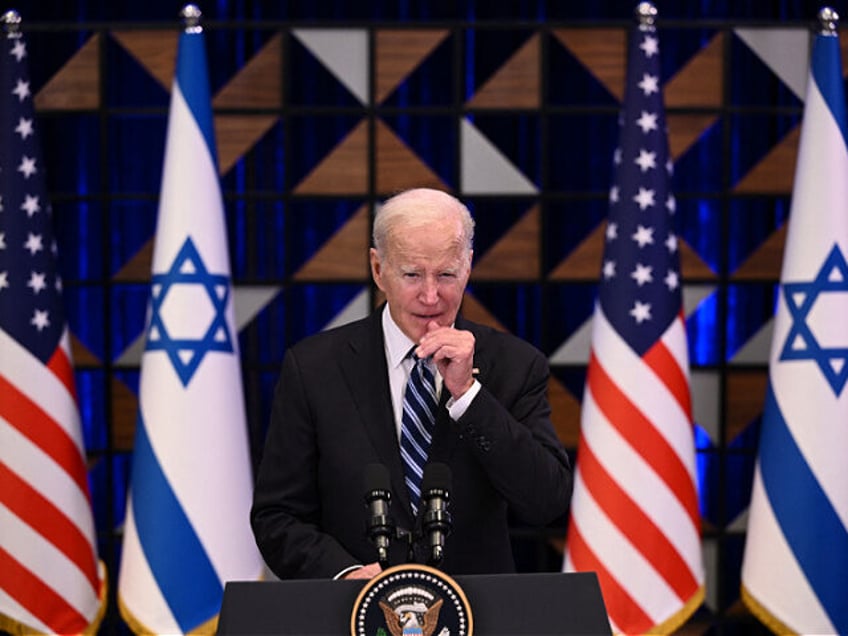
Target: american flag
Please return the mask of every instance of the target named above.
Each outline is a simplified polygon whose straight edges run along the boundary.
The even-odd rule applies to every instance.
[[[565,571],[596,571],[614,632],[643,633],[652,628],[667,633],[683,622],[700,603],[704,594],[685,325],[683,316],[678,244],[674,228],[675,200],[669,186],[671,171],[660,79],[659,40],[653,25],[640,25],[630,33],[625,97],[620,120],[620,145],[614,152],[614,181],[609,194],[609,212],[598,299],[593,320],[592,348],[583,400],[574,492],[564,562]]]
[[[0,628],[14,632],[76,633],[95,628],[102,611],[105,592],[104,573],[98,559],[67,327],[64,317],[50,206],[46,197],[44,172],[35,125],[32,88],[29,81],[26,43],[23,37],[12,28],[0,40],[0,264]]]

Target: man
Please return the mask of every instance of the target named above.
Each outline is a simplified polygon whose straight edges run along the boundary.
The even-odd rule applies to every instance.
[[[418,485],[408,486],[401,449],[405,444],[404,392],[414,361],[406,355],[412,349],[434,378],[438,405],[429,448],[422,449],[428,461],[445,463],[451,470],[450,509],[454,525],[445,543],[442,569],[451,574],[514,572],[508,528],[508,511],[528,524],[546,524],[566,512],[573,482],[568,459],[551,426],[547,398],[548,365],[541,353],[520,339],[462,319],[458,312],[470,272],[474,223],[466,207],[451,195],[432,189],[413,189],[386,200],[375,218],[370,261],[373,279],[386,298],[385,306],[367,318],[305,339],[287,351],[276,391],[264,454],[258,472],[251,518],[256,541],[269,567],[281,578],[328,577],[369,578],[380,572],[375,549],[365,531],[368,514],[364,500],[363,471],[369,463],[384,463],[392,478],[391,514],[397,526],[412,533],[414,561],[427,561],[421,534],[423,507],[413,514]],[[397,539],[390,546],[389,564],[407,563],[409,547]]]

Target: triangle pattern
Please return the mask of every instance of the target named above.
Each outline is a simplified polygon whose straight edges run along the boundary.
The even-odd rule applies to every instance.
[[[703,133],[714,125],[719,119],[717,115],[688,113],[668,113],[667,121],[669,150],[674,161],[682,156],[696,143]]]
[[[462,189],[465,194],[522,194],[533,195],[537,193],[537,187],[513,165],[494,144],[487,139],[468,119],[461,119],[461,177]]]
[[[101,102],[99,55],[101,40],[100,35],[93,35],[62,67],[39,91],[35,97],[35,105],[38,110],[89,110],[98,108]]]
[[[279,108],[282,103],[282,34],[276,34],[261,48],[215,96],[212,101],[214,109],[227,108]]]
[[[787,224],[786,223],[771,234],[765,242],[752,254],[747,258],[731,276],[731,280],[758,280],[773,281],[779,279],[782,266],[783,256],[787,233]]]
[[[233,294],[234,316],[237,331],[239,331],[248,325],[277,295],[283,287],[279,286],[256,285],[252,286],[233,286]]]
[[[368,205],[363,205],[343,226],[339,228],[323,246],[294,274],[293,279],[297,281],[338,280],[356,280],[367,281],[370,274],[368,255],[370,222]]]
[[[593,318],[591,315],[578,329],[574,331],[568,339],[561,345],[557,349],[549,358],[549,364],[566,365],[571,365],[573,364],[584,365],[588,363],[591,347],[591,340],[592,332]]]
[[[375,37],[376,56],[375,65],[376,84],[375,99],[377,104],[383,102],[421,63],[427,57],[440,45],[449,34],[448,30],[443,29],[433,30],[391,30],[377,30]]]
[[[368,32],[364,29],[295,29],[291,32],[362,104],[369,104],[368,57]]]
[[[123,266],[111,279],[115,282],[132,282],[145,281],[149,282],[152,269],[152,259],[154,244],[152,236]]]
[[[220,176],[226,174],[256,143],[263,136],[277,123],[278,119],[277,115],[215,115],[214,120],[219,169]]]
[[[810,31],[806,28],[772,29],[753,29],[738,28],[733,31],[787,87],[801,100],[805,100],[806,84],[808,75],[809,63]]]
[[[368,122],[364,119],[294,188],[294,194],[366,194],[368,186]]]
[[[371,311],[369,303],[369,288],[365,287],[328,323],[324,326],[322,330],[328,330],[352,322],[361,318],[365,318]]]
[[[496,317],[492,314],[470,293],[466,292],[464,295],[461,308],[461,312],[464,317],[472,321],[489,326],[501,332],[508,332],[505,326],[498,321]]]
[[[623,100],[626,62],[627,33],[625,29],[558,29],[553,31],[554,36],[580,61],[617,100]]]
[[[100,366],[104,362],[98,358],[78,337],[71,333],[70,338],[71,353],[74,363],[83,366]]]
[[[163,87],[166,91],[170,91],[173,81],[176,60],[178,33],[174,31],[142,30],[132,30],[128,31],[112,31],[111,36],[155,78]]]
[[[575,249],[548,274],[548,279],[552,281],[587,280],[593,280],[598,279],[600,275],[602,258],[605,240],[606,221],[602,221]]]
[[[732,365],[765,365],[769,362],[774,329],[774,319],[770,318],[760,329],[757,333],[748,340],[743,346],[738,349],[736,353],[729,362]]]
[[[663,87],[664,100],[667,108],[704,107],[720,107],[723,101],[724,71],[723,53],[725,38],[720,32],[705,46],[692,57]]]
[[[378,193],[385,194],[394,193],[412,187],[430,187],[445,190],[450,189],[433,170],[416,155],[401,138],[399,138],[387,124],[378,118],[375,122],[377,151],[376,155],[376,186]]]
[[[469,108],[495,108],[538,109],[540,102],[540,35],[536,32],[521,47],[476,93],[465,105]]]
[[[540,256],[538,247],[540,238],[540,213],[539,206],[535,206],[526,213],[478,261],[473,268],[471,279],[475,281],[490,280],[534,280],[538,277],[540,269]]]
[[[793,129],[758,162],[737,184],[734,188],[734,193],[757,193],[790,194],[793,187],[794,178],[800,134],[800,124]]]

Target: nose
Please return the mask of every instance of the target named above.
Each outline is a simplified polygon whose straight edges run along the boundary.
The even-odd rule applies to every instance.
[[[439,293],[438,290],[438,282],[433,278],[429,277],[425,277],[423,281],[419,296],[420,301],[425,304],[435,304],[438,300]]]

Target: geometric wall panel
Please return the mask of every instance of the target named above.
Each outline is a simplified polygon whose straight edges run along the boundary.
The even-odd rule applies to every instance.
[[[38,92],[34,99],[37,110],[83,110],[97,108],[100,104],[100,77],[99,66],[101,37],[95,33]]]
[[[365,105],[369,102],[368,53],[368,32],[360,29],[294,29],[292,33],[360,102]]]
[[[449,30],[398,30],[380,29],[375,32],[375,73],[376,77],[375,102],[380,104],[390,95],[407,76],[415,70],[428,55],[440,45],[449,34]]]
[[[540,213],[537,205],[526,213],[475,263],[471,277],[472,281],[491,280],[534,280],[539,276],[540,258],[538,247],[540,234]]]
[[[796,126],[786,134],[782,140],[769,151],[767,155],[754,166],[735,186],[734,192],[738,194],[752,193],[757,194],[765,193],[782,195],[791,193],[794,178],[800,132],[800,126]]]
[[[626,56],[627,30],[620,29],[555,29],[553,35],[585,65],[605,88],[620,101],[623,97]]]
[[[497,72],[483,84],[466,104],[468,109],[479,109],[492,108],[533,109],[539,107],[540,97],[539,57],[540,51],[540,36],[535,34],[499,68]]]
[[[293,279],[298,281],[323,280],[369,280],[370,274],[367,254],[370,241],[369,206],[362,206],[294,275]]]
[[[150,31],[142,30],[121,30],[111,32],[110,35],[140,63],[166,90],[170,91],[174,75],[177,47],[178,33],[172,30],[162,31],[154,30]]]

